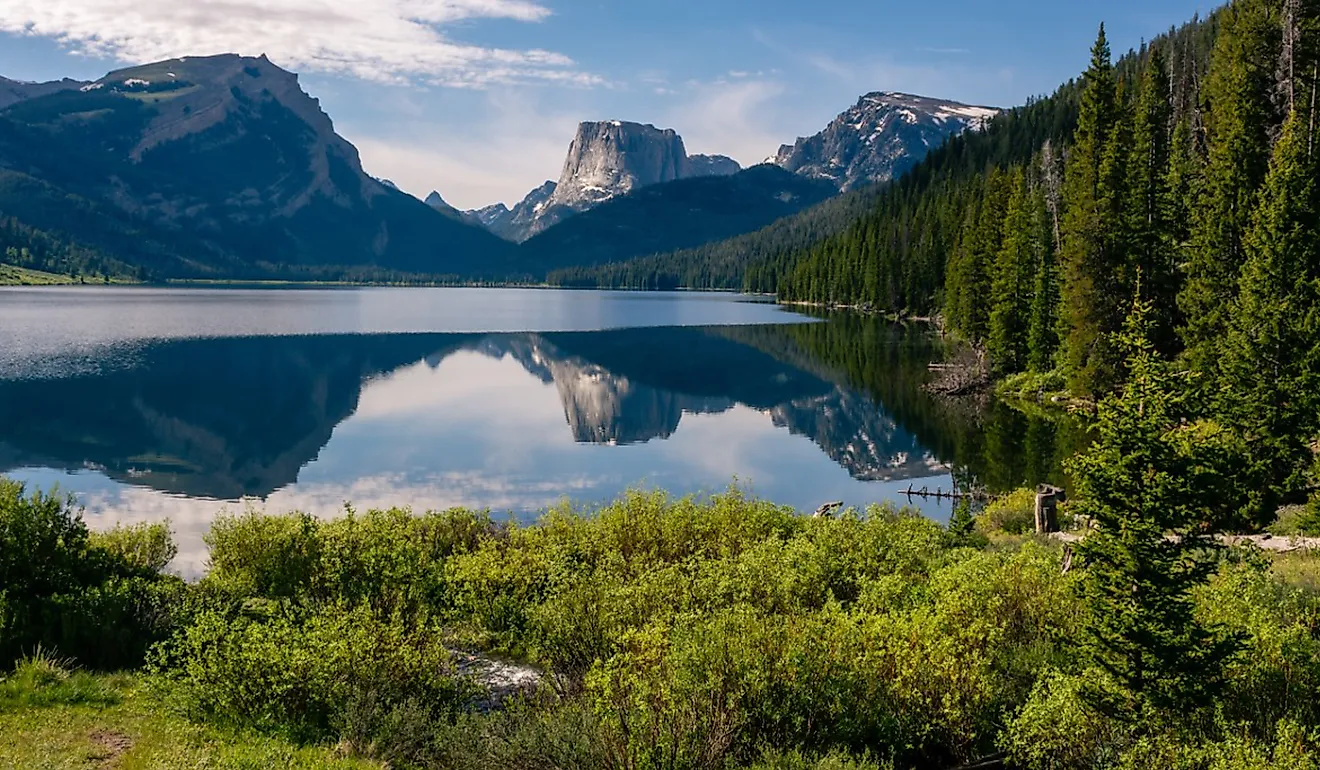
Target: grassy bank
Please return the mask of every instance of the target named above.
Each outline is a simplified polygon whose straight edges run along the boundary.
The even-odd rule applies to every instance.
[[[160,573],[175,552],[161,526],[89,534],[67,504],[0,484],[0,650],[13,673],[0,688],[0,767],[346,767],[629,770],[859,770],[863,768],[951,768],[986,759],[998,767],[1038,769],[1171,767],[1204,770],[1317,767],[1314,735],[1320,732],[1320,560],[1304,553],[1273,557],[1245,548],[1220,553],[1213,576],[1191,596],[1198,617],[1242,642],[1225,667],[1222,689],[1197,708],[1155,711],[1137,724],[1103,708],[1089,693],[1115,687],[1089,658],[1087,572],[1062,546],[1026,535],[1029,495],[1016,495],[973,519],[960,513],[948,527],[886,507],[819,520],[734,492],[702,501],[635,493],[588,515],[563,508],[524,528],[475,512],[372,511],[327,522],[296,514],[221,516],[208,537],[211,571],[192,586]],[[490,712],[484,686],[459,664],[458,650],[528,660],[547,673],[542,685]],[[35,675],[31,652],[38,647],[71,661],[54,674]]]
[[[69,276],[43,272],[6,264],[0,264],[0,286],[56,285],[76,283],[77,281]]]
[[[125,285],[138,283],[130,278],[96,275],[72,276],[35,270],[14,265],[0,263],[0,286],[39,286],[62,285]]]
[[[148,687],[141,676],[94,674],[72,671],[54,661],[27,662],[0,684],[0,767],[30,770],[84,770],[88,768],[118,768],[122,770],[162,770],[185,767],[221,770],[260,768],[366,770],[382,768],[380,764],[338,757],[330,747],[300,747],[283,740],[249,732],[219,730],[192,722],[170,710],[161,693]]]

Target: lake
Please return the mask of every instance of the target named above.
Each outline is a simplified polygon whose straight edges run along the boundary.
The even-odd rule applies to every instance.
[[[603,292],[514,289],[193,289],[79,288],[0,288],[0,475],[76,494],[91,527],[169,519],[180,544],[179,571],[196,575],[205,560],[202,536],[220,509],[302,510],[326,517],[353,507],[482,508],[527,519],[566,499],[590,508],[633,488],[662,488],[678,495],[719,492],[735,482],[752,493],[809,512],[826,501],[909,503],[905,490],[978,483],[998,490],[1057,477],[1058,460],[1075,441],[1068,430],[1003,406],[940,402],[920,390],[941,343],[928,327],[896,325],[848,314],[814,319],[753,298],[724,294]],[[932,518],[948,518],[947,504],[910,501]]]

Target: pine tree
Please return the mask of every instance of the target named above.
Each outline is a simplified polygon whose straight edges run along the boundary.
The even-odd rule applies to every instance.
[[[1043,373],[1055,368],[1055,357],[1058,347],[1058,317],[1059,309],[1058,270],[1054,256],[1054,217],[1049,210],[1045,189],[1040,189],[1035,200],[1036,227],[1039,234],[1038,245],[1033,272],[1033,284],[1028,324],[1028,367],[1032,372]]]
[[[1221,11],[1221,25],[1212,56],[1207,88],[1206,133],[1208,152],[1203,185],[1194,217],[1194,227],[1185,285],[1178,302],[1185,317],[1183,336],[1193,366],[1209,372],[1228,324],[1228,314],[1234,305],[1241,266],[1245,260],[1243,237],[1250,223],[1256,192],[1268,169],[1270,129],[1276,122],[1271,96],[1279,50],[1280,27],[1274,20],[1272,0],[1238,0]]]
[[[1072,389],[1080,395],[1093,392],[1093,358],[1104,343],[1102,298],[1113,276],[1105,270],[1106,225],[1101,207],[1100,186],[1102,166],[1117,112],[1117,90],[1108,41],[1102,24],[1092,52],[1092,63],[1084,76],[1078,126],[1065,174],[1064,197],[1066,208],[1060,257],[1062,282],[1061,336],[1064,342],[1066,364]]]
[[[1075,511],[1094,520],[1097,528],[1077,546],[1085,564],[1084,590],[1091,612],[1085,649],[1092,662],[1109,675],[1117,690],[1090,693],[1099,705],[1114,715],[1139,721],[1152,716],[1152,709],[1177,709],[1205,703],[1222,681],[1222,664],[1235,651],[1235,641],[1201,625],[1194,616],[1190,592],[1209,578],[1217,564],[1213,535],[1234,509],[1233,467],[1242,455],[1233,433],[1212,422],[1201,420],[1184,378],[1157,355],[1150,340],[1150,304],[1138,300],[1118,341],[1126,354],[1127,383],[1098,406],[1095,444],[1067,464],[1076,488]]]
[[[1036,224],[1032,204],[1034,199],[1024,172],[1018,169],[1009,183],[1012,189],[1003,228],[1004,232],[1003,243],[995,263],[987,351],[995,371],[1001,375],[1021,371],[1027,366],[1029,325],[1031,304],[1032,276],[1038,252]]]
[[[1243,240],[1247,260],[1241,271],[1240,294],[1229,322],[1229,332],[1220,363],[1226,385],[1220,409],[1245,431],[1253,452],[1252,473],[1258,493],[1253,507],[1261,522],[1267,524],[1282,496],[1301,489],[1312,459],[1310,443],[1320,428],[1320,203],[1317,199],[1316,162],[1308,155],[1306,119],[1294,111],[1275,149],[1271,167],[1249,230]]]
[[[1167,64],[1159,48],[1151,50],[1142,79],[1134,116],[1131,157],[1128,163],[1130,192],[1127,198],[1131,248],[1126,275],[1142,275],[1143,296],[1153,307],[1153,341],[1160,352],[1167,354],[1175,350],[1176,300],[1179,287],[1174,252],[1173,226],[1167,218],[1170,213],[1171,191],[1170,137],[1172,110]]]

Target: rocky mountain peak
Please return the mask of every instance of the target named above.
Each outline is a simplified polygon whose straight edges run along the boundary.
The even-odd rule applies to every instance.
[[[654,125],[617,121],[582,122],[570,146],[557,187],[549,204],[581,210],[613,197],[645,186],[681,179],[689,175],[688,157],[682,139],[673,129],[657,129]]]
[[[661,129],[649,124],[610,120],[581,123],[571,144],[558,182],[549,182],[533,191],[511,210],[501,213],[493,207],[467,213],[477,215],[486,211],[487,228],[510,240],[522,241],[575,214],[585,211],[613,198],[653,185],[694,177],[732,175],[742,169],[732,158],[716,155],[688,155],[682,137],[672,129]]]
[[[948,137],[969,130],[980,130],[999,110],[898,92],[872,92],[860,97],[856,105],[840,114],[821,132],[811,137],[799,138],[794,145],[784,145],[770,162],[790,171],[814,178],[828,179],[844,190],[897,178],[921,160],[931,150],[941,145]]]

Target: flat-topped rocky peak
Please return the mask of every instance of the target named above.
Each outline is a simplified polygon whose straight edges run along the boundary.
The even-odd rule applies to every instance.
[[[695,177],[733,175],[742,169],[734,159],[719,155],[688,155],[682,138],[675,130],[647,124],[615,120],[581,122],[571,143],[558,182],[549,182],[533,191],[521,202],[509,210],[501,211],[493,207],[468,213],[477,214],[491,231],[511,240],[523,241],[578,213],[588,210],[604,202],[649,186]]]
[[[659,129],[652,125],[618,121],[600,121],[581,123],[570,146],[555,193],[551,199],[552,205],[565,205],[575,208],[600,202],[609,198],[646,186],[685,178],[689,172],[687,155],[682,138],[672,129]]]

